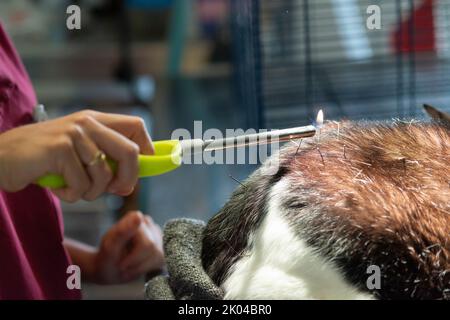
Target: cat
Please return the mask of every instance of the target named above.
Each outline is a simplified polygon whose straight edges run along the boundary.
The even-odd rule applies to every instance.
[[[275,174],[267,175],[267,167],[278,162],[268,161],[251,175],[234,193],[222,209],[208,223],[203,234],[202,255],[203,267],[214,282],[224,290],[225,299],[450,299],[450,169],[450,116],[430,106],[425,108],[436,121],[344,122],[329,122],[321,131],[320,136],[304,140],[301,146],[292,143],[278,151],[279,163]]]

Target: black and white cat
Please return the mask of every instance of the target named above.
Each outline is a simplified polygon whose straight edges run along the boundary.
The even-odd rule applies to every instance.
[[[330,123],[322,131],[320,139],[305,139],[301,148],[293,144],[279,151],[279,165],[275,174],[266,175],[270,161],[257,170],[232,196],[228,203],[208,224],[204,233],[202,256],[203,266],[214,282],[223,288],[226,299],[450,299],[450,121],[447,115],[428,107],[428,111],[439,120],[433,123],[417,122],[362,123],[358,122]],[[374,289],[366,284],[374,269],[380,272],[380,286]]]

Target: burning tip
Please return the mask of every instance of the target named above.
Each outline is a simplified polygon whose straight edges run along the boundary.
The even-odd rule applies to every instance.
[[[324,118],[323,110],[321,109],[320,109],[317,115],[316,120],[316,126],[317,128],[321,128],[323,126]]]

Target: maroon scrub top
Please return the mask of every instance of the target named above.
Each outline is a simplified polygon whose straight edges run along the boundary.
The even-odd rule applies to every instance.
[[[71,264],[70,259],[63,245],[63,227],[60,203],[48,190],[32,185],[19,192],[10,193],[0,190],[0,299],[79,299],[81,295],[79,289],[70,290],[67,286],[67,267]],[[11,42],[0,23],[0,134],[13,128],[33,122],[32,112],[37,103],[36,97],[32,85],[24,67]]]

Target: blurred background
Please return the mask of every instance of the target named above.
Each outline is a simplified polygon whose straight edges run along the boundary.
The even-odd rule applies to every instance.
[[[282,128],[312,123],[318,109],[323,108],[327,119],[361,119],[422,118],[421,104],[426,103],[450,110],[450,3],[445,0],[78,0],[2,0],[0,4],[0,19],[13,39],[34,83],[38,98],[53,118],[89,107],[102,111],[137,115],[145,119],[154,140],[167,139],[176,128],[193,129],[194,120],[203,120],[203,129],[217,128],[225,132],[225,128]],[[106,196],[92,203],[64,204],[66,235],[96,245],[103,232],[128,209],[139,209],[151,215],[161,226],[170,218],[185,217],[207,220],[224,204],[239,181],[245,179],[256,167],[249,165],[221,165],[211,166],[189,165],[159,177],[142,180],[136,192],[128,198]],[[103,287],[83,284],[85,299],[141,299],[143,295],[143,280],[128,285]],[[81,30],[67,30],[66,25],[66,8],[74,3],[81,8]],[[381,29],[369,30],[365,23],[370,15],[366,11],[369,5],[378,5],[381,10]]]

